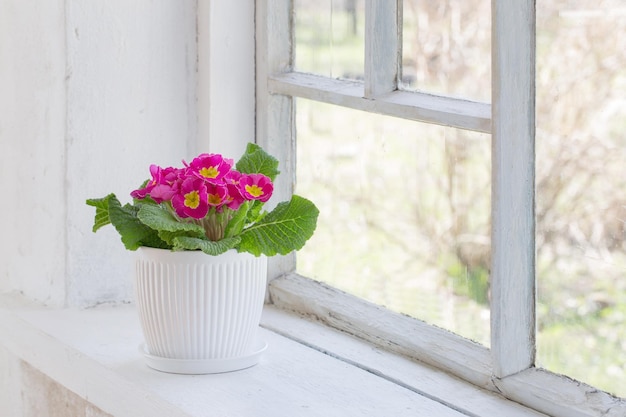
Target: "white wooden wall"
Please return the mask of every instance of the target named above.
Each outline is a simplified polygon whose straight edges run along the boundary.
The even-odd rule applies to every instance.
[[[3,186],[3,206],[0,221],[0,292],[16,291],[53,305],[89,305],[102,302],[127,300],[132,297],[131,272],[132,253],[125,251],[114,229],[91,232],[94,210],[84,204],[86,199],[114,192],[124,201],[129,201],[128,193],[149,176],[149,163],[176,164],[200,151],[235,153],[230,157],[237,158],[254,135],[254,1],[238,0],[230,2],[147,0],[117,0],[88,2],[80,0],[1,0],[0,5],[0,176]]]
[[[221,153],[236,160],[243,154],[247,142],[255,142],[255,127],[254,123],[255,107],[255,31],[254,0],[239,0],[219,1],[199,0],[198,5],[198,111],[198,135],[200,151]]]
[[[0,225],[0,289],[6,291],[15,289],[30,294],[35,298],[61,302],[64,296],[65,254],[66,230],[64,223],[66,206],[63,188],[65,169],[65,69],[64,18],[63,1],[55,0],[40,4],[33,2],[3,1],[0,5],[0,177],[4,188]]]

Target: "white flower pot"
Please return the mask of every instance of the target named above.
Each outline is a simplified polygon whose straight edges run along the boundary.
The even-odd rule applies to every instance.
[[[266,345],[257,341],[257,332],[265,295],[267,268],[267,258],[231,250],[221,255],[211,256],[199,251],[174,251],[142,247],[137,250],[135,291],[137,307],[145,340],[143,351],[148,366],[166,372],[193,374],[224,372],[245,368],[256,364]]]

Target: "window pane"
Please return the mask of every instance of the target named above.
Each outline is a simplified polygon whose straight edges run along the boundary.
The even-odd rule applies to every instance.
[[[538,285],[539,303],[538,365],[559,373],[565,374],[626,398],[626,256],[625,252],[626,188],[626,13],[623,0],[590,2],[574,1],[540,0],[537,4],[537,206]]]
[[[490,0],[459,1],[455,0],[429,1],[417,0],[403,0],[403,23],[402,80],[404,89],[430,92],[468,98],[486,102],[490,101],[491,81],[491,44]]]
[[[295,66],[297,71],[317,74],[333,78],[363,79],[364,57],[364,13],[363,0],[295,0]]]
[[[297,269],[300,274],[325,282],[390,309],[416,317],[487,345],[489,341],[489,312],[488,305],[490,242],[490,136],[419,123],[298,99],[297,104],[298,193],[315,201],[321,211],[316,234],[298,254]]]

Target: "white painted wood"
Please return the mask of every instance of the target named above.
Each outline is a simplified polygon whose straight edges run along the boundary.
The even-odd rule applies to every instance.
[[[417,92],[396,91],[379,96],[374,99],[365,99],[364,84],[359,81],[331,79],[326,77],[308,74],[291,72],[292,73],[273,74],[269,80],[269,92],[276,94],[289,95],[328,103],[365,111],[403,118],[418,121],[489,133],[491,121],[491,109],[489,104],[460,99]]]
[[[430,367],[422,363],[397,354],[392,353],[347,333],[333,330],[320,322],[294,314],[288,314],[272,306],[266,306],[262,321],[262,326],[334,357],[412,390],[466,414],[474,416],[538,417],[545,415],[506,399],[496,393],[479,388],[438,369]]]
[[[32,308],[0,309],[0,343],[10,351],[99,408],[117,417],[146,416],[156,417],[245,416],[299,417],[316,416],[417,416],[460,417],[467,415],[372,373],[262,328],[259,336],[268,342],[269,347],[257,366],[240,372],[213,375],[195,376],[165,374],[150,369],[145,365],[137,348],[141,338],[135,310],[131,306],[103,307],[85,310]]]
[[[242,155],[248,142],[254,142],[255,128],[255,7],[254,1],[244,0],[225,1],[197,1],[198,41],[198,87],[197,91],[198,107],[198,146],[199,152],[221,153],[236,160]],[[189,66],[196,66],[196,61],[189,61]]]
[[[95,211],[84,203],[87,198],[100,197],[114,191],[124,203],[130,201],[130,192],[148,178],[150,164],[179,165],[182,158],[189,158],[188,149],[196,137],[195,88],[196,32],[195,1],[187,0],[176,3],[144,0],[129,2],[86,2],[79,0],[64,1],[67,50],[67,98],[65,119],[66,127],[66,174],[64,187],[49,192],[63,194],[67,200],[66,222],[68,247],[66,255],[68,271],[64,278],[68,282],[67,301],[69,305],[88,305],[100,302],[126,300],[132,298],[132,256],[122,245],[118,235],[112,227],[95,234],[91,233]]]
[[[91,319],[79,314],[79,310],[58,310],[56,317],[47,310],[39,308],[22,310],[23,317],[16,311],[0,310],[0,331],[3,345],[14,355],[104,411],[117,417],[129,417],[141,415],[154,416],[189,417],[189,415],[159,396],[141,386],[140,382],[147,372],[144,365],[136,360],[132,355],[137,355],[140,339],[137,320],[129,313],[129,309],[103,310],[82,310],[91,313]],[[112,320],[119,321],[116,327],[105,324]],[[94,342],[100,346],[94,349]],[[89,321],[93,327],[89,330]],[[155,383],[160,383],[157,376]],[[51,314],[45,318],[41,316]]]
[[[537,368],[532,368],[516,374],[509,376],[501,380],[494,381],[499,390],[510,399],[529,405],[554,417],[621,417],[626,416],[626,400],[613,396],[581,382]]]
[[[347,332],[389,350],[421,361],[458,376],[483,388],[494,389],[491,379],[491,374],[489,350],[483,346],[445,330],[435,327],[416,319],[396,313],[340,291],[324,284],[294,274],[272,281],[270,285],[271,300],[275,306],[309,315],[331,326]]]
[[[400,36],[399,1],[379,0],[365,0],[365,7],[365,78],[365,91],[364,96],[371,99],[383,94],[391,92],[397,89],[398,75],[400,70],[401,52],[399,45],[401,45]]]
[[[5,185],[4,197],[13,203],[6,205],[0,218],[1,239],[0,290],[21,292],[52,305],[87,305],[110,300],[128,300],[132,295],[130,255],[124,249],[114,229],[104,230],[96,235],[91,233],[94,211],[84,204],[87,198],[104,196],[113,190],[125,201],[130,200],[129,192],[149,177],[149,163],[174,164],[186,157],[189,143],[195,140],[195,61],[196,55],[195,0],[177,2],[142,0],[127,2],[86,2],[79,0],[32,2],[5,0],[0,3],[0,148],[0,175]]]
[[[492,136],[492,206],[491,337],[494,373],[498,378],[514,374],[533,365],[535,358],[535,292],[534,159],[535,108],[534,103],[535,46],[535,17],[533,0],[493,0],[492,5],[493,25],[492,50],[493,69],[492,92],[493,129]]]
[[[293,5],[291,0],[258,0],[256,4],[256,105],[258,110],[256,116],[256,142],[280,161],[280,175],[275,183],[274,194],[267,207],[271,208],[279,202],[289,200],[294,192],[296,171],[295,112],[294,99],[290,96],[273,94],[268,88],[268,74],[291,71],[294,63],[293,48]],[[275,256],[269,259],[268,274],[269,281],[295,269],[295,253],[285,256]]]
[[[34,298],[58,305],[65,302],[67,231],[65,223],[67,203],[63,191],[65,172],[66,91],[65,86],[66,66],[64,1],[28,2],[7,0],[0,2],[0,175],[3,185],[3,204],[0,226],[2,237],[0,244],[0,291],[20,291]]]

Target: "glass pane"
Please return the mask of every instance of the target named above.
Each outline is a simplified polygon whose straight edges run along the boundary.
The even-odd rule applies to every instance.
[[[403,88],[409,90],[417,90],[460,97],[489,102],[491,87],[491,27],[490,0],[459,1],[455,0],[429,1],[417,0],[403,0],[403,27],[402,76]]]
[[[489,341],[489,310],[488,306],[490,243],[490,136],[399,119],[298,99],[297,105],[298,193],[315,201],[321,211],[316,234],[297,255],[297,271],[302,274],[329,284],[395,311],[416,317],[487,345]]]
[[[363,76],[364,60],[364,0],[295,0],[295,66],[297,71],[312,73],[329,77],[362,80]]]
[[[537,4],[537,165],[538,326],[538,365],[555,372],[564,374],[626,398],[626,245],[624,241],[626,213],[626,13],[623,0],[590,2],[576,1],[539,0]]]

